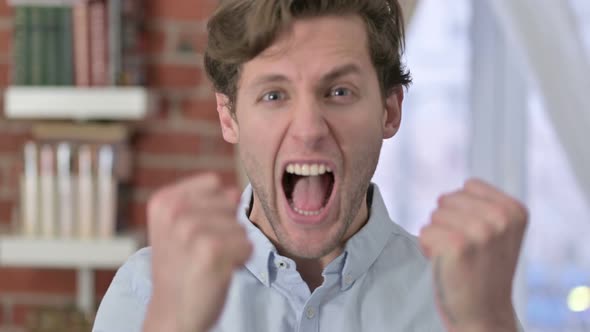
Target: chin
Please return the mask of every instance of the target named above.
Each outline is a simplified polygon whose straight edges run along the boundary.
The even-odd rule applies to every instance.
[[[311,246],[303,244],[299,244],[292,248],[286,248],[287,252],[291,256],[296,257],[304,259],[320,259],[326,256],[331,253],[339,247],[337,246]]]

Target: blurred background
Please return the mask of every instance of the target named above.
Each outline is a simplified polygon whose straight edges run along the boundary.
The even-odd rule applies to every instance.
[[[544,1],[416,0],[409,16],[406,59],[414,79],[404,101],[402,125],[398,136],[385,142],[375,179],[382,189],[392,218],[415,234],[428,221],[439,193],[456,189],[469,177],[478,175],[524,201],[530,210],[530,222],[515,285],[515,301],[520,318],[527,331],[543,332],[556,331],[580,332],[590,330],[590,149],[586,146],[590,139],[590,101],[587,96],[590,55],[590,2],[586,0]]]
[[[223,142],[217,122],[212,89],[203,72],[202,56],[206,40],[206,20],[217,4],[216,0],[0,0],[0,197],[0,331],[89,331],[94,312],[118,267],[132,253],[145,244],[146,202],[155,189],[191,174],[212,170],[219,172],[226,184],[244,184],[231,146]],[[415,80],[404,100],[402,127],[398,135],[385,143],[374,181],[379,184],[394,220],[416,234],[427,221],[439,194],[459,187],[470,176],[480,176],[523,200],[530,208],[531,220],[515,284],[515,300],[520,319],[528,332],[590,331],[590,153],[586,147],[590,125],[590,102],[586,96],[590,83],[590,3],[586,0],[402,0],[407,20],[406,62]]]

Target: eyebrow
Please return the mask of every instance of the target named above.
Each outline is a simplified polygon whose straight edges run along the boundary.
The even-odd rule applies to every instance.
[[[288,81],[287,77],[281,74],[267,74],[269,75],[264,75],[257,78],[250,84],[251,87],[255,87],[266,84],[271,83],[275,83]]]
[[[346,76],[350,74],[355,74],[360,75],[361,73],[359,66],[353,63],[349,63],[351,64],[346,64],[335,68],[323,76],[320,80],[320,86],[326,85],[331,82],[341,77]]]
[[[344,76],[351,74],[360,74],[361,72],[359,66],[353,63],[349,63],[335,68],[330,71],[322,76],[318,85],[321,86],[326,85],[332,81]],[[288,82],[289,80],[285,75],[279,74],[267,74],[259,77],[252,82],[251,87],[255,87],[266,84],[271,83]]]

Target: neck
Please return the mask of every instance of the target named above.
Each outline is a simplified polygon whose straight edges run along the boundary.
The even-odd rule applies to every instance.
[[[332,257],[328,263],[321,261],[328,257],[326,256],[319,259],[312,259],[292,258],[296,263],[298,272],[300,273],[301,277],[308,286],[311,293],[323,283],[324,279],[322,274],[326,266],[340,254],[343,250],[339,250],[339,254]]]

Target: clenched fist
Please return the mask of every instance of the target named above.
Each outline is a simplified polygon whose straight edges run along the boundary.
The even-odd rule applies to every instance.
[[[209,174],[194,177],[159,191],[151,199],[148,206],[148,223],[149,239],[152,249],[152,272],[153,290],[144,325],[144,331],[197,332],[206,331],[214,325],[223,307],[233,272],[245,263],[251,254],[252,246],[247,238],[245,230],[236,220],[235,216],[238,200],[238,193],[234,190],[223,189],[217,175]]]
[[[423,228],[420,234],[420,243],[425,253],[433,262],[433,268],[437,305],[444,322],[449,331],[489,331],[500,332],[517,330],[517,321],[512,303],[512,284],[528,216],[527,210],[522,204],[491,186],[479,180],[468,180],[461,190],[441,196],[438,202],[438,206],[432,215],[430,224]]]

